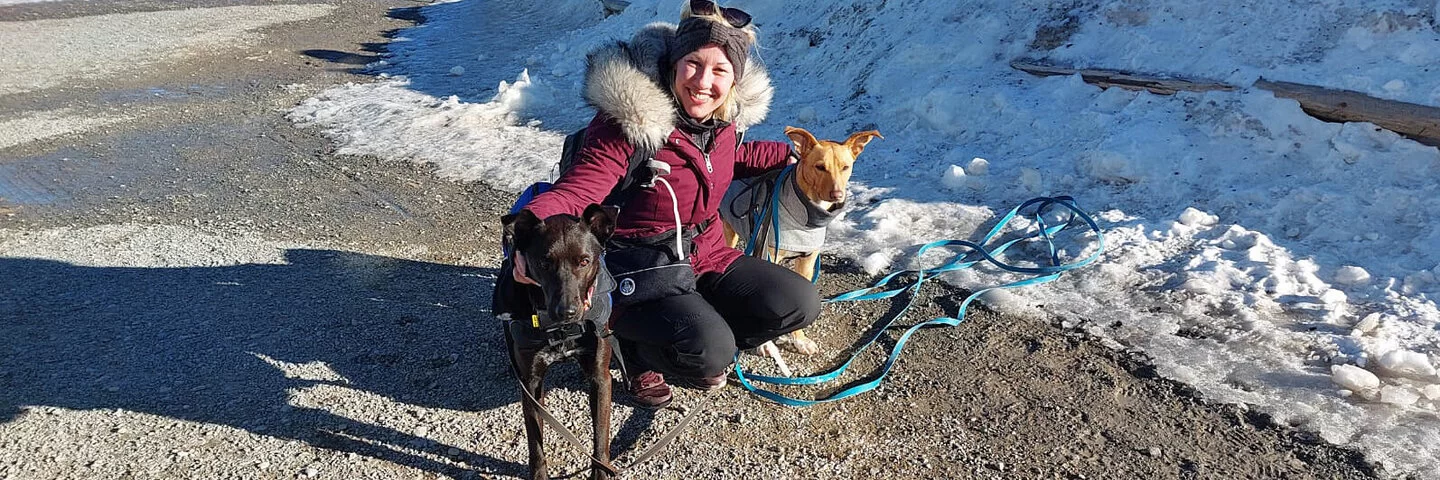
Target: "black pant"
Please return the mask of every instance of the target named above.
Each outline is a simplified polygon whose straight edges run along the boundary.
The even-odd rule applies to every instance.
[[[752,348],[785,334],[809,326],[820,314],[820,301],[817,291],[808,280],[785,268],[753,257],[746,256],[738,259],[723,273],[708,273],[697,279],[697,293],[675,296],[628,307],[615,318],[612,328],[621,341],[629,373],[633,375],[649,370],[680,377],[712,377],[724,373],[731,364],[738,350]]]

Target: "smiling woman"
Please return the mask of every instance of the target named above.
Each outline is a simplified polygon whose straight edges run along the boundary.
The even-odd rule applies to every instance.
[[[607,266],[620,281],[612,327],[620,340],[629,373],[639,373],[630,381],[634,402],[643,407],[661,407],[672,399],[667,374],[683,385],[709,390],[722,387],[738,349],[752,348],[810,324],[819,314],[819,296],[808,281],[775,264],[746,256],[723,244],[717,211],[726,188],[734,179],[752,177],[786,166],[790,145],[774,141],[740,142],[743,131],[764,119],[773,93],[766,72],[748,56],[756,38],[748,13],[719,6],[708,0],[688,1],[678,26],[652,23],[626,43],[590,52],[584,92],[597,111],[573,166],[561,174],[550,191],[537,196],[526,208],[539,217],[577,213],[591,202],[621,206],[614,237],[607,247]],[[654,186],[614,192],[635,151],[651,153],[642,157],[658,176]],[[665,255],[650,255],[648,250],[662,250]],[[517,272],[517,281],[525,281],[524,272]],[[684,269],[660,268],[679,265]]]

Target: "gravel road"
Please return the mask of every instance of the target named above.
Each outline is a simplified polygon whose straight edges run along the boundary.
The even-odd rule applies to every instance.
[[[413,2],[353,0],[298,2],[141,0],[126,3],[66,1],[0,6],[0,41],[19,50],[0,62],[27,65],[25,72],[0,74],[0,320],[0,479],[315,478],[514,478],[526,475],[524,433],[497,323],[487,311],[497,263],[498,216],[511,197],[481,185],[441,180],[425,166],[338,155],[318,132],[296,128],[284,118],[285,110],[330,85],[371,80],[355,70],[382,52],[387,32],[413,24]],[[674,408],[651,412],[616,405],[615,450],[623,464],[681,418],[680,409],[701,408],[696,424],[663,454],[627,473],[626,478],[746,479],[837,478],[1226,478],[1354,479],[1386,477],[1359,455],[1236,406],[1210,405],[1182,385],[1156,378],[1143,360],[1051,323],[979,310],[958,328],[920,331],[882,389],[842,402],[799,410],[766,403],[733,386],[708,395],[681,389]],[[830,307],[811,333],[831,354],[790,360],[802,372],[825,367],[896,305],[874,302]],[[552,409],[582,433],[588,430],[578,369],[569,364],[550,375]],[[63,62],[33,52],[51,47],[18,39],[125,26]],[[953,311],[965,292],[927,286],[906,324]],[[827,258],[821,289],[828,295],[872,282],[853,265]],[[583,470],[583,455],[552,436],[550,451],[557,473]],[[180,19],[194,19],[214,28],[175,28]],[[867,354],[856,368],[869,372],[881,357]]]

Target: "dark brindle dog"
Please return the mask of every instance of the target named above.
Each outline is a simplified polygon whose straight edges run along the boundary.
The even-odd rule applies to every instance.
[[[522,385],[522,401],[532,475],[536,479],[549,479],[543,447],[542,415],[549,416],[543,410],[544,378],[550,365],[569,358],[575,358],[590,384],[590,406],[594,435],[592,478],[609,479],[616,471],[609,461],[611,403],[612,399],[609,366],[613,351],[605,338],[608,334],[609,298],[614,282],[601,266],[603,245],[614,231],[616,211],[591,204],[579,218],[567,215],[556,215],[542,221],[527,210],[503,217],[505,250],[519,253],[506,259],[496,284],[494,313],[505,322],[511,362]],[[526,274],[540,286],[515,283],[512,274],[516,256],[524,260]]]

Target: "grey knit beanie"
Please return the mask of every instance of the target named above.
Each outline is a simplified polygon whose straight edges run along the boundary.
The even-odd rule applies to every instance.
[[[745,64],[747,59],[750,42],[746,32],[723,23],[700,17],[691,17],[681,21],[676,31],[674,41],[670,46],[668,63],[672,68],[676,61],[710,43],[719,45],[733,66],[734,76],[737,81],[743,76]]]

